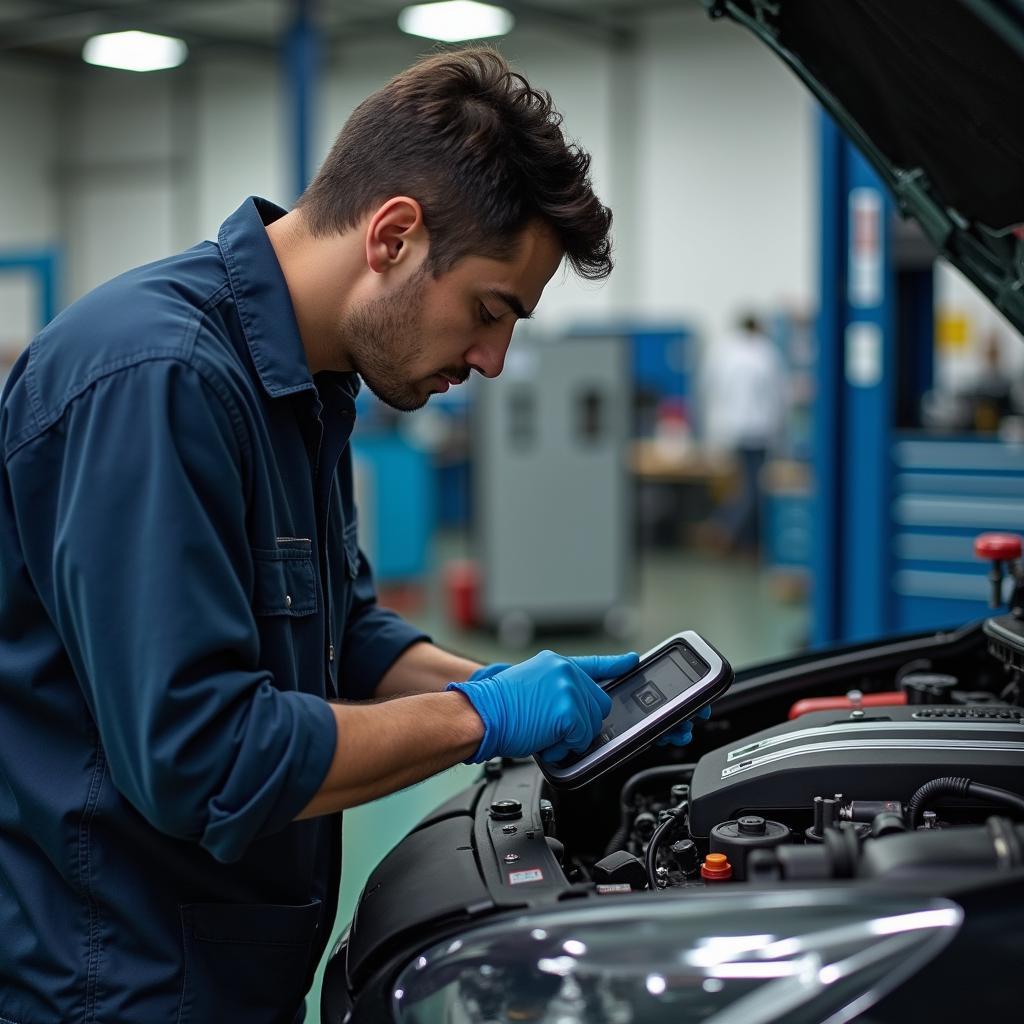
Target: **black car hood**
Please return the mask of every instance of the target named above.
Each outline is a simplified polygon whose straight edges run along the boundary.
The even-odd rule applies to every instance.
[[[936,248],[981,289],[1018,329],[1024,331],[1024,92],[1024,0],[702,0],[712,17],[728,17],[750,29],[793,69],[882,175],[903,213],[917,220]]]

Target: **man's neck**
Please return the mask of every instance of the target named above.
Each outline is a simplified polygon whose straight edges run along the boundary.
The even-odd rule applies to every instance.
[[[338,328],[344,317],[346,304],[358,277],[358,263],[353,257],[353,237],[349,234],[333,234],[322,237],[313,236],[306,226],[301,210],[294,210],[269,225],[266,229],[288,287],[308,365],[312,374],[327,370],[349,372],[354,369],[347,357]]]

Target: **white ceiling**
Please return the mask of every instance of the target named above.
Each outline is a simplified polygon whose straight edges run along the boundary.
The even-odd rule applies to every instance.
[[[13,52],[57,59],[76,59],[85,38],[98,32],[133,28],[174,34],[185,38],[193,49],[217,49],[270,50],[277,47],[294,16],[297,0],[0,0],[0,54]],[[513,11],[519,24],[572,35],[577,33],[610,38],[653,11],[693,6],[697,0],[496,0]],[[411,0],[312,0],[318,20],[329,40],[379,37],[398,33],[397,12]]]

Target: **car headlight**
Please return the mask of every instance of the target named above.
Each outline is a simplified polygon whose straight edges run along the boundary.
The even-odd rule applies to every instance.
[[[952,939],[962,921],[962,910],[952,901],[872,898],[856,900],[822,893],[641,899],[615,904],[590,903],[486,926],[427,948],[402,970],[391,993],[394,1019],[402,1024],[483,1024],[494,1020],[565,1024],[651,1024],[695,1020],[725,1024],[760,1024],[827,1020],[834,1024],[853,1018],[928,962]]]

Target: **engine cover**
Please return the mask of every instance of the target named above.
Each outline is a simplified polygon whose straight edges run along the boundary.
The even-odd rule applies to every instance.
[[[1024,709],[980,705],[976,706],[914,706],[811,713],[747,737],[743,742],[716,749],[699,760],[692,779],[689,827],[692,835],[706,838],[715,824],[750,812],[774,819],[786,814],[810,812],[814,797],[843,793],[848,799],[908,801],[918,787],[935,777],[966,776],[977,782],[1024,792]]]

